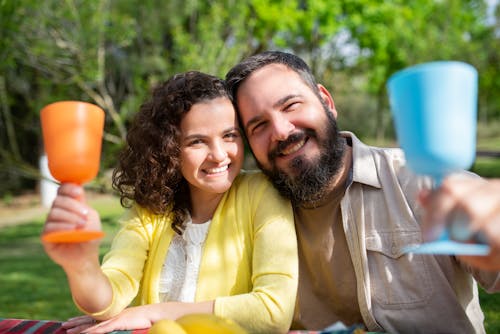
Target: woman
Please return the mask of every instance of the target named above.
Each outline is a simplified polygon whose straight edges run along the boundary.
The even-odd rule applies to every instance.
[[[89,328],[91,317],[72,318],[64,324],[70,334],[85,330],[94,333],[150,327],[156,321],[166,318],[175,319],[188,313],[210,313],[233,320],[251,332],[270,333],[287,332],[292,319],[297,283],[297,251],[291,206],[278,195],[266,178],[259,173],[240,173],[244,156],[244,149],[235,111],[223,82],[217,78],[197,71],[176,75],[155,89],[150,100],[141,107],[128,133],[127,144],[120,157],[118,166],[113,175],[113,185],[120,192],[122,204],[130,208],[108,254],[99,266],[97,243],[61,244],[44,243],[45,250],[66,272],[74,301],[83,312],[102,322]],[[92,230],[101,229],[101,224],[97,213],[82,202],[83,188],[72,184],[63,184],[48,216],[43,233],[59,230],[80,228]],[[127,308],[132,301],[135,306]]]

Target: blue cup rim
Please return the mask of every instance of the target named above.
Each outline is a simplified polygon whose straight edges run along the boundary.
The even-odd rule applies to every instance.
[[[389,77],[387,84],[389,86],[393,81],[405,76],[413,74],[419,72],[423,72],[430,71],[438,67],[448,67],[446,68],[454,67],[468,70],[473,72],[477,74],[475,67],[468,63],[461,61],[446,61],[434,61],[430,62],[422,63],[409,67],[396,72]]]

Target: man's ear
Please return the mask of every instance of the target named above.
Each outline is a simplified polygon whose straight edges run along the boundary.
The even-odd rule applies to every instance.
[[[317,84],[321,98],[323,99],[325,103],[333,114],[336,119],[337,117],[337,112],[335,106],[334,101],[330,93],[323,85],[319,84]]]

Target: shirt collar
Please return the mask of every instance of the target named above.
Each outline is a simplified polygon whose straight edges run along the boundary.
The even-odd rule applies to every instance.
[[[344,131],[339,132],[343,137],[350,138],[352,145],[352,181],[369,185],[377,188],[381,188],[381,185],[377,170],[377,165],[374,159],[374,157],[371,151],[372,147],[369,146],[360,141],[352,132]]]

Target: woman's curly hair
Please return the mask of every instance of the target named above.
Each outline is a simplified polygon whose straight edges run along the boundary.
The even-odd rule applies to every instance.
[[[130,127],[126,139],[126,146],[120,153],[117,167],[113,173],[113,188],[119,192],[122,206],[130,207],[134,202],[156,214],[165,214],[171,210],[174,216],[172,227],[177,233],[182,234],[183,224],[191,208],[188,184],[181,174],[180,141],[180,123],[184,116],[194,104],[211,100],[221,97],[230,98],[223,79],[196,71],[190,71],[183,73],[177,74],[153,89],[151,98],[141,106]]]

